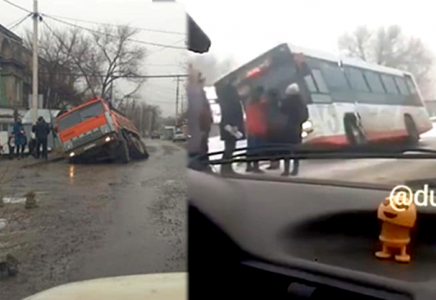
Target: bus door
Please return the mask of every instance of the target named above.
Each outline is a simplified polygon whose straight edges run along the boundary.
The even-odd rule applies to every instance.
[[[357,125],[363,129],[367,138],[372,139],[377,139],[378,132],[384,127],[380,125],[383,117],[378,115],[380,106],[369,101],[372,98],[369,86],[366,78],[364,75],[363,70],[352,67],[345,67],[345,72],[349,81],[351,89],[351,97],[355,104],[355,110],[357,114]]]
[[[314,59],[295,56],[297,62],[299,66],[299,71],[300,75],[303,79],[303,85],[302,95],[307,100],[309,113],[309,119],[312,124],[314,132],[308,137],[335,136],[340,135],[342,122],[339,118],[336,105],[335,107],[333,100],[324,75],[318,62]]]

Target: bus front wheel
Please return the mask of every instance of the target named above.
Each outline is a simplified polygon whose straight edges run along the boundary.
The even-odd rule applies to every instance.
[[[347,119],[349,120],[345,120],[345,129],[348,142],[352,145],[362,145],[367,143],[367,140],[365,135],[362,131],[360,127],[355,123],[357,122]]]
[[[411,145],[416,145],[419,141],[420,138],[418,130],[414,121],[411,116],[407,115],[405,117],[405,123],[407,134],[408,134],[407,139],[407,143]]]

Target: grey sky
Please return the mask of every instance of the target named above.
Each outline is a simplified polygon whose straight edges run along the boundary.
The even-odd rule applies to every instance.
[[[419,0],[409,1],[387,0],[380,1],[374,0],[307,0],[303,1],[291,0],[260,0],[256,1],[244,0],[179,0],[190,14],[211,38],[212,42],[211,52],[221,56],[233,54],[239,63],[243,63],[271,47],[281,42],[289,42],[293,44],[330,52],[337,52],[337,38],[346,31],[353,31],[357,25],[366,25],[372,29],[380,26],[399,25],[406,34],[421,38],[428,47],[436,54],[436,40],[434,32],[434,0]]]
[[[153,43],[185,47],[186,31],[186,20],[184,6],[176,3],[151,3],[151,1],[135,0],[39,0],[39,11],[51,15],[98,22],[116,24],[127,24],[135,27],[163,31],[176,32],[181,34],[154,32],[145,30],[141,31],[135,38],[136,39]],[[147,75],[160,74],[185,74],[184,68],[187,50],[166,48],[146,45],[149,56],[144,63]],[[142,89],[141,94],[147,103],[161,106],[164,116],[175,115],[176,83],[174,79],[149,79]],[[26,13],[0,0],[0,24],[6,26],[26,15]],[[10,0],[13,2],[30,10],[33,10],[33,0]],[[32,23],[30,19],[12,31],[21,36],[25,28],[31,28]],[[46,21],[54,28],[62,28],[69,26],[61,24],[47,18]],[[94,29],[96,25],[64,19],[68,22]],[[43,23],[40,28],[44,28]]]

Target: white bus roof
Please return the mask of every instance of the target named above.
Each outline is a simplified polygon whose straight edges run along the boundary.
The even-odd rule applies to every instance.
[[[303,53],[304,55],[329,61],[336,62],[342,61],[344,65],[352,66],[379,72],[384,73],[400,76],[404,76],[404,74],[410,75],[409,72],[399,70],[375,64],[368,63],[358,58],[353,58],[337,55],[330,53],[311,49],[287,43],[288,46],[293,53]]]

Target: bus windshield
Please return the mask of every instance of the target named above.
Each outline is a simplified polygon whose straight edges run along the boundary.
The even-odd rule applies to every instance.
[[[74,111],[63,117],[58,121],[60,131],[61,130],[62,131],[74,126],[88,119],[99,115],[104,113],[104,108],[101,102],[98,102],[91,104],[82,108],[79,110]]]

